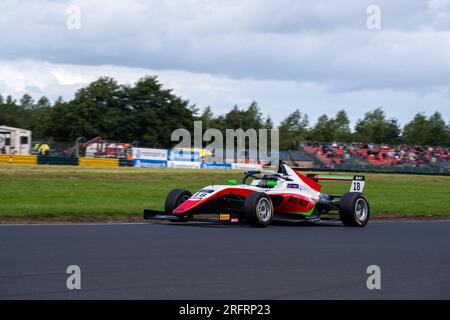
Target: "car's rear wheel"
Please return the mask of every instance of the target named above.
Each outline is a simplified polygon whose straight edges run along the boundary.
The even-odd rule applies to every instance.
[[[343,224],[347,226],[357,227],[361,227],[365,226],[368,222],[370,217],[370,208],[369,203],[366,197],[360,193],[355,192],[351,192],[343,195],[340,202],[339,216]]]
[[[273,205],[270,198],[265,193],[261,192],[251,193],[245,200],[244,203],[244,214],[245,218],[251,226],[260,227],[265,227],[270,224],[273,217]]]
[[[165,213],[168,215],[173,215],[173,211],[184,202],[192,196],[192,194],[190,191],[183,189],[174,189],[169,192],[169,193],[166,198],[164,209]],[[187,219],[187,215],[178,215],[180,221],[183,221]]]

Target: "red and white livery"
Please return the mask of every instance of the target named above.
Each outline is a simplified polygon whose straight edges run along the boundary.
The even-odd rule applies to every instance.
[[[263,174],[259,171],[247,171],[242,180],[238,183],[234,180],[230,180],[228,185],[213,185],[205,187],[193,194],[185,189],[173,189],[166,198],[164,212],[149,210],[144,210],[144,218],[149,219],[168,220],[177,222],[198,221],[213,221],[233,223],[240,222],[262,227],[269,225],[275,219],[292,220],[305,220],[311,222],[316,222],[322,219],[333,219],[329,215],[336,211],[344,225],[361,227],[367,224],[370,216],[370,209],[368,199],[362,194],[365,183],[364,176],[345,177],[339,176],[304,175],[280,162],[276,173],[268,174]],[[319,180],[352,181],[350,192],[340,195],[322,193]],[[199,219],[195,217],[207,214],[217,214],[219,219]]]

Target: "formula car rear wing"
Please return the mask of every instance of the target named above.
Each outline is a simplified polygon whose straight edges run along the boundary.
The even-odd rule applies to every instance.
[[[360,175],[350,176],[343,176],[320,174],[308,174],[307,177],[316,182],[318,182],[322,180],[327,181],[352,181],[350,188],[350,192],[358,192],[362,193],[364,189],[365,183],[365,176]]]

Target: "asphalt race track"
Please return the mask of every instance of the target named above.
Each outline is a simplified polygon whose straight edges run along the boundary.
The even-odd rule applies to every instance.
[[[413,222],[371,222],[363,229],[344,227],[338,222],[313,226],[303,225],[278,225],[263,229],[240,226],[226,226],[161,224],[43,225],[0,225],[0,299],[317,299],[450,299],[450,221],[439,221]],[[81,290],[68,290],[66,286],[67,275],[66,270],[69,265],[78,265],[81,269]],[[381,290],[367,290],[366,281],[369,276],[366,272],[368,265],[378,265],[381,269]]]

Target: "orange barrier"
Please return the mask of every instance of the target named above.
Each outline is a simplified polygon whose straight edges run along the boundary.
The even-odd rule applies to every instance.
[[[15,155],[1,154],[0,157],[0,163],[20,164],[37,164],[37,156],[33,155]]]
[[[105,167],[119,167],[119,159],[96,158],[95,158],[79,158],[79,166],[86,166]]]

